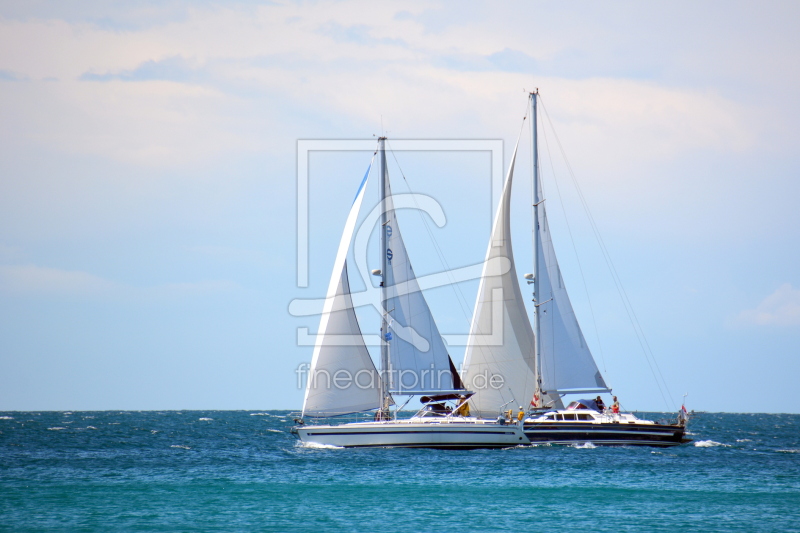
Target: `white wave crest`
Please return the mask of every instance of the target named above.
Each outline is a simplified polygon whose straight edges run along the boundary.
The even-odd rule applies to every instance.
[[[172,445],[169,447],[174,448],[178,448],[182,449],[191,450],[191,447],[183,445]]]
[[[591,442],[587,442],[581,445],[576,443],[572,445],[573,448],[580,449],[594,449],[598,447]]]
[[[740,442],[738,443],[745,442],[751,442],[751,439],[736,439],[736,442]]]
[[[283,431],[275,429],[267,429],[266,431],[270,432],[279,433],[283,433]]]
[[[307,448],[314,449],[344,449],[344,447],[318,443],[312,442],[306,442],[298,441],[296,444],[297,447]]]
[[[776,451],[780,453],[789,453],[793,454],[800,453],[800,449],[780,449]]]
[[[212,421],[215,419],[206,417],[202,417],[197,420],[204,421]]]
[[[0,420],[13,420],[13,417],[9,416],[0,416]]]
[[[56,431],[60,430],[64,430],[68,428],[62,427],[51,427],[46,429]]]
[[[250,413],[250,416],[273,416],[268,413],[264,413],[261,412],[257,413]]]
[[[97,428],[93,426],[87,426],[86,429],[89,429],[96,430]]]
[[[711,440],[704,440],[702,441],[698,441],[694,443],[695,448],[696,447],[715,447],[719,446],[726,447],[730,447],[730,445],[728,444],[721,443]]]

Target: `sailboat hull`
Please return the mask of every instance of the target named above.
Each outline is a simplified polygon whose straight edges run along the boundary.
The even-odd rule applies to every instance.
[[[476,419],[472,421],[440,422],[394,421],[355,423],[320,426],[300,426],[293,429],[302,442],[320,445],[343,447],[394,447],[456,449],[503,448],[531,444],[518,424],[502,424]]]
[[[647,446],[666,447],[679,445],[689,441],[685,436],[685,427],[676,425],[667,425],[648,423],[615,423],[554,422],[538,423],[526,421],[523,431],[531,444],[577,444],[590,443],[594,445],[613,446]]]

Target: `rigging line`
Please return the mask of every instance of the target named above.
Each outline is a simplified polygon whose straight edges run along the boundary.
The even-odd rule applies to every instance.
[[[619,275],[607,249],[591,212],[576,178],[550,118],[545,108],[545,113],[551,126],[575,187],[599,244],[605,260],[622,302],[649,367],[667,407],[670,406],[665,396],[661,386],[663,382],[664,387],[670,395],[668,386],[659,367],[641,326]]]
[[[393,149],[389,146],[389,150],[397,165],[401,175],[410,193],[412,193],[412,198],[417,209],[416,210],[424,226],[447,277],[451,281],[450,285],[456,297],[463,315],[467,319],[467,303],[465,298],[452,273],[452,270],[447,262],[446,258],[433,233],[427,220],[423,215],[422,211],[404,173]],[[389,143],[387,138],[387,145]]]
[[[567,211],[564,204],[564,199],[562,195],[556,174],[546,129],[543,126],[542,130],[549,161],[553,172],[553,180],[555,184],[560,203],[570,238],[573,250],[579,270],[587,299],[601,357],[604,372],[608,375],[602,344],[590,294],[588,288],[584,273],[569,221]]]
[[[450,285],[454,287],[454,292],[461,308],[462,313],[467,321],[471,330],[472,326],[472,320],[468,313],[468,305],[461,289],[456,282],[446,258],[433,234],[427,221],[422,215],[415,197],[412,197],[418,209],[417,210],[430,237],[441,263],[446,270],[446,274],[451,281]],[[412,192],[410,185],[394,152],[390,147],[390,151],[406,184],[410,192]],[[525,121],[528,117],[527,101],[526,108],[520,127],[517,143],[518,145],[524,130]],[[484,334],[479,329],[478,334]],[[492,352],[491,347],[488,351]],[[389,144],[388,138],[386,141]]]
[[[544,112],[553,130],[554,136],[563,157],[572,180],[604,257],[606,263],[633,328],[663,399],[668,408],[670,402],[665,398],[661,385],[663,384],[670,398],[672,398],[670,390],[642,328],[631,302],[626,292],[597,225],[571,166],[549,115],[543,103]],[[673,409],[675,404],[673,399]]]
[[[479,325],[474,316],[470,319],[465,308],[466,301],[460,287],[455,287],[453,290],[459,300],[459,305],[470,326],[470,333],[472,333],[473,326],[477,328],[476,334],[484,334]],[[447,267],[447,274],[453,282],[451,285],[455,285],[449,266],[436,240],[433,235],[427,222],[423,216],[423,222],[430,236],[441,262]],[[485,350],[492,359],[496,362],[498,361],[498,354],[496,354],[495,349],[490,346],[481,346],[481,351]],[[410,185],[391,147],[390,150],[397,164],[401,174],[410,191]],[[527,117],[527,112],[521,123],[517,143],[518,146],[520,138],[524,130],[524,121]],[[527,387],[527,378],[526,380],[526,389]]]

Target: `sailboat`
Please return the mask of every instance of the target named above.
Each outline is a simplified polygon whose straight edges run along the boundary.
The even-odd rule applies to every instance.
[[[533,273],[525,274],[524,279],[533,286],[534,317],[532,326],[523,302],[512,249],[510,229],[510,203],[516,147],[498,208],[485,262],[465,355],[463,380],[468,386],[487,371],[495,386],[482,388],[468,401],[480,416],[494,415],[499,404],[519,402],[526,406],[529,414],[522,423],[524,433],[531,444],[549,443],[560,444],[591,443],[595,445],[637,445],[672,446],[685,442],[686,412],[683,407],[673,422],[643,420],[630,413],[621,413],[617,402],[609,409],[590,399],[577,399],[564,407],[562,397],[570,395],[597,395],[611,392],[594,360],[573,310],[555,253],[540,183],[537,138],[537,110],[538,90],[529,94],[531,122],[534,256]],[[506,256],[512,263],[506,273],[491,272],[489,259]],[[504,340],[501,344],[494,340],[498,335]]]
[[[380,248],[382,268],[371,272],[380,278],[382,316],[380,370],[375,367],[365,343],[353,306],[348,279],[347,256],[372,165],[364,176],[348,216],[337,253],[318,332],[306,387],[302,412],[293,431],[304,443],[344,447],[373,447],[377,446],[443,448],[500,448],[529,443],[520,423],[510,424],[504,419],[488,419],[469,413],[468,400],[475,392],[464,388],[420,289],[404,244],[394,207],[386,164],[385,137],[380,137],[379,142],[381,193]],[[419,397],[423,407],[411,418],[398,418],[399,408],[391,409],[396,395]],[[374,411],[373,420],[340,423],[310,424],[306,420],[329,419],[334,422],[343,416]]]

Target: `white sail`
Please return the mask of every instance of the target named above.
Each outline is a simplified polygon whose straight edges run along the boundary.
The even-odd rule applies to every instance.
[[[393,205],[388,173],[384,176],[386,221],[382,229],[386,237],[386,270],[384,278],[386,289],[383,307],[389,318],[387,341],[389,349],[389,389],[394,392],[415,393],[459,389],[458,377],[426,301],[420,289],[404,244]],[[454,388],[454,376],[457,383]]]
[[[352,413],[378,408],[381,400],[379,376],[364,342],[353,307],[348,279],[346,259],[369,175],[368,168],[348,216],[338,249],[317,336],[304,398],[303,416],[321,417]]]
[[[540,309],[540,365],[543,390],[549,393],[586,392],[610,392],[594,360],[578,323],[563,281],[554,249],[544,204],[539,207],[538,234],[537,242],[539,262],[537,266],[538,286]]]
[[[510,201],[517,145],[514,150],[494,223],[481,278],[464,363],[462,378],[465,388],[477,392],[469,402],[480,416],[494,416],[502,406],[513,400],[516,404],[528,407],[535,390],[534,336],[521,293],[513,260],[510,227]],[[511,267],[504,272],[497,269],[503,262],[491,261],[496,258],[507,258]]]

